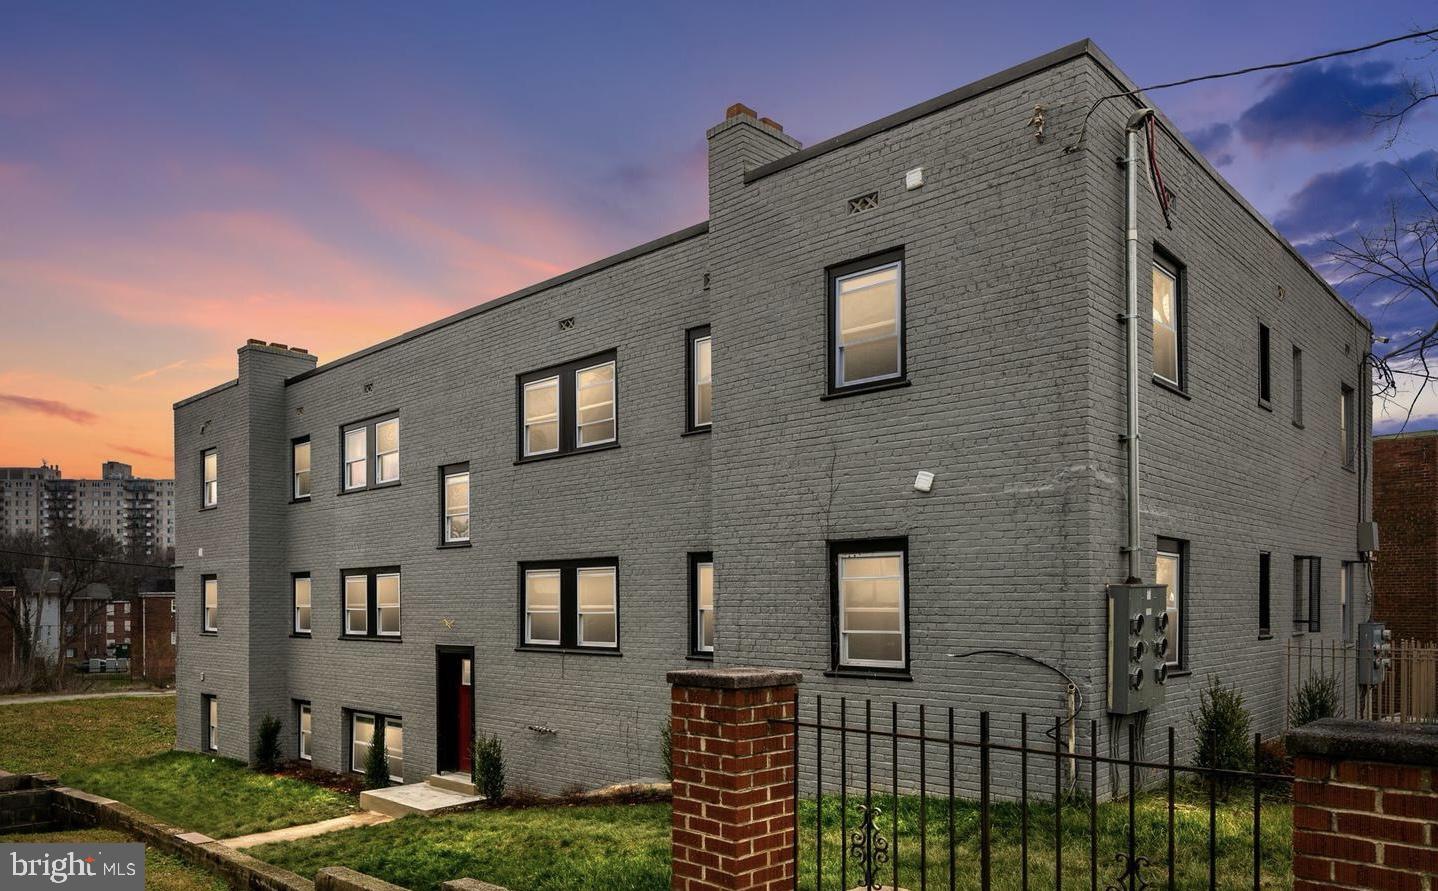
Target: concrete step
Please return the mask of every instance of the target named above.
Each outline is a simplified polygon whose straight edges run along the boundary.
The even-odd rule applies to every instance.
[[[425,782],[438,788],[469,796],[478,795],[478,790],[468,774],[450,771],[429,776]]]
[[[484,800],[483,796],[463,794],[424,782],[361,792],[358,804],[363,809],[394,817],[401,817],[411,814],[429,815],[472,808]]]

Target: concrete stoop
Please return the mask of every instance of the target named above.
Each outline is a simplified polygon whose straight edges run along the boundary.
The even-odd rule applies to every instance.
[[[359,799],[359,808],[394,817],[401,817],[413,814],[429,815],[469,809],[485,800],[483,796],[467,794],[427,782],[418,783],[361,792]]]
[[[468,774],[456,772],[445,772],[427,777],[425,782],[435,787],[468,796],[474,796],[479,794],[476,786]]]

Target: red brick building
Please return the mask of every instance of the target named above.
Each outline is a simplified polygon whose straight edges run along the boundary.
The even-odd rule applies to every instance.
[[[152,592],[139,595],[135,600],[137,613],[134,632],[131,638],[130,661],[131,676],[138,678],[144,678],[157,685],[170,685],[174,682],[176,661],[176,644],[175,597],[173,592]]]
[[[1374,568],[1374,619],[1387,623],[1398,640],[1438,641],[1438,430],[1373,437],[1373,511],[1380,530],[1380,551]]]

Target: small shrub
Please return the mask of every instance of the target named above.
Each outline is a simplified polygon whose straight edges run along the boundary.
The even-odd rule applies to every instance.
[[[1308,678],[1294,693],[1289,705],[1289,722],[1291,727],[1299,727],[1317,720],[1336,716],[1338,712],[1340,697],[1337,681],[1332,675],[1315,675]]]
[[[272,715],[267,714],[261,721],[258,727],[255,751],[255,763],[260,770],[268,772],[278,769],[281,756],[279,739],[281,731],[281,722]]]
[[[673,764],[672,731],[670,723],[666,721],[661,730],[661,744],[660,744],[663,773],[665,780],[673,782]]]
[[[390,771],[384,737],[384,729],[382,724],[376,722],[376,726],[366,759],[364,767],[365,773],[365,788],[370,789],[379,789],[388,787],[390,783]]]
[[[502,744],[497,735],[486,737],[482,735],[475,740],[475,780],[478,791],[492,803],[499,803],[504,797],[506,780]]]
[[[1200,707],[1197,715],[1191,715],[1190,720],[1197,739],[1196,767],[1227,770],[1250,770],[1253,762],[1252,738],[1250,734],[1251,718],[1244,704],[1243,695],[1237,687],[1224,687],[1217,677],[1212,677],[1207,689],[1200,692]],[[1225,791],[1237,781],[1236,777],[1214,777],[1217,788]]]

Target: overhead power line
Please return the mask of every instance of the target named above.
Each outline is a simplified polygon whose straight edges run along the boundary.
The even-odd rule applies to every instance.
[[[144,568],[164,569],[168,570],[174,568],[173,564],[150,563],[119,560],[104,558],[54,554],[24,551],[4,548],[0,548],[0,553],[35,558],[48,558],[53,560],[94,563]]]
[[[1091,105],[1082,122],[1077,139],[1063,150],[1066,154],[1075,151],[1082,145],[1089,119],[1101,105],[1110,100],[1134,96],[1141,93],[1261,72],[1295,67],[1319,61],[1366,52],[1400,42],[1438,36],[1438,27],[1390,37],[1365,45],[1332,51],[1293,60],[1263,64],[1230,71],[1201,75],[1102,96]]]

